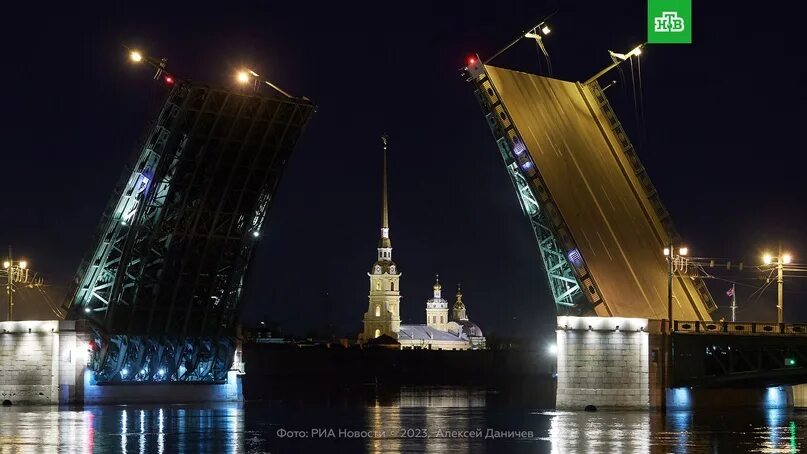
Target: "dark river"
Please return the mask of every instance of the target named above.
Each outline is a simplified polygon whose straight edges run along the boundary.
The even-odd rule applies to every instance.
[[[538,409],[503,399],[489,391],[460,388],[402,388],[377,397],[371,391],[360,398],[349,396],[311,399],[303,393],[278,400],[204,406],[118,406],[65,409],[45,407],[0,407],[0,453],[33,452],[175,453],[306,452],[493,452],[543,452],[618,453],[643,452],[752,452],[771,453],[798,452],[804,444],[807,431],[807,413],[784,410],[755,410],[724,412],[686,412],[663,415],[646,412],[562,412]]]

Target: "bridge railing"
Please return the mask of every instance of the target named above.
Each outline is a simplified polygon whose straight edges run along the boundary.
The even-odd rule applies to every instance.
[[[714,321],[675,321],[673,328],[674,333],[693,334],[714,334],[737,335],[774,335],[807,336],[807,324],[794,324],[759,322],[736,322]]]

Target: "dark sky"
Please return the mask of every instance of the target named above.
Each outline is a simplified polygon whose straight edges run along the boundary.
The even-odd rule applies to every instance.
[[[161,98],[148,70],[128,65],[121,44],[138,47],[155,56],[166,56],[174,73],[220,85],[231,85],[234,68],[249,65],[294,94],[309,96],[320,106],[289,164],[256,254],[244,306],[245,319],[267,318],[298,334],[332,324],[337,332],[356,335],[367,304],[367,272],[375,258],[380,218],[380,133],[390,134],[391,235],[395,260],[402,271],[402,320],[421,323],[434,275],[438,271],[452,301],[454,284],[461,280],[470,317],[488,333],[532,335],[555,316],[535,243],[472,92],[456,71],[470,52],[490,55],[529,25],[556,10],[548,43],[556,78],[582,81],[610,62],[606,50],[627,51],[645,39],[646,0],[615,2],[530,1],[462,2],[373,2],[361,7],[342,2],[201,2],[195,2],[16,4],[6,11],[2,36],[3,72],[2,166],[6,192],[0,207],[0,244],[11,244],[51,283],[50,293],[61,297],[90,241],[107,198]],[[800,263],[807,262],[807,188],[804,164],[807,79],[802,14],[794,4],[768,8],[764,19],[718,2],[694,1],[694,45],[648,46],[642,57],[642,102],[645,121],[637,121],[630,68],[608,94],[682,235],[696,254],[757,262],[761,250],[782,241]],[[742,318],[775,318],[772,288],[754,303],[745,303],[754,287],[738,287]],[[805,279],[787,280],[786,318],[807,319]],[[522,41],[496,63],[538,72],[535,45]],[[727,305],[726,283],[711,285],[718,304]],[[732,275],[755,287],[757,273]]]

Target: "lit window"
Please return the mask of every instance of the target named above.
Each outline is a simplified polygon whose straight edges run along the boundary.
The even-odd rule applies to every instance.
[[[381,285],[380,281],[376,281],[376,290],[381,290]]]
[[[379,337],[380,335],[381,334],[379,329],[376,329],[374,335],[375,338]]]
[[[380,312],[380,307],[378,304],[375,308],[375,315],[376,317],[380,317],[381,311]]]

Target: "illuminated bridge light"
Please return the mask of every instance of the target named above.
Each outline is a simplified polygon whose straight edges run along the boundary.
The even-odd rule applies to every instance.
[[[797,363],[795,358],[791,357],[789,357],[785,359],[785,365],[789,367],[796,366]]]
[[[692,402],[691,395],[691,389],[686,387],[679,388],[672,388],[672,398],[671,407],[680,410],[686,410],[691,409]]]
[[[569,263],[578,268],[582,266],[583,264],[582,256],[577,248],[575,248],[568,252],[567,256]]]

